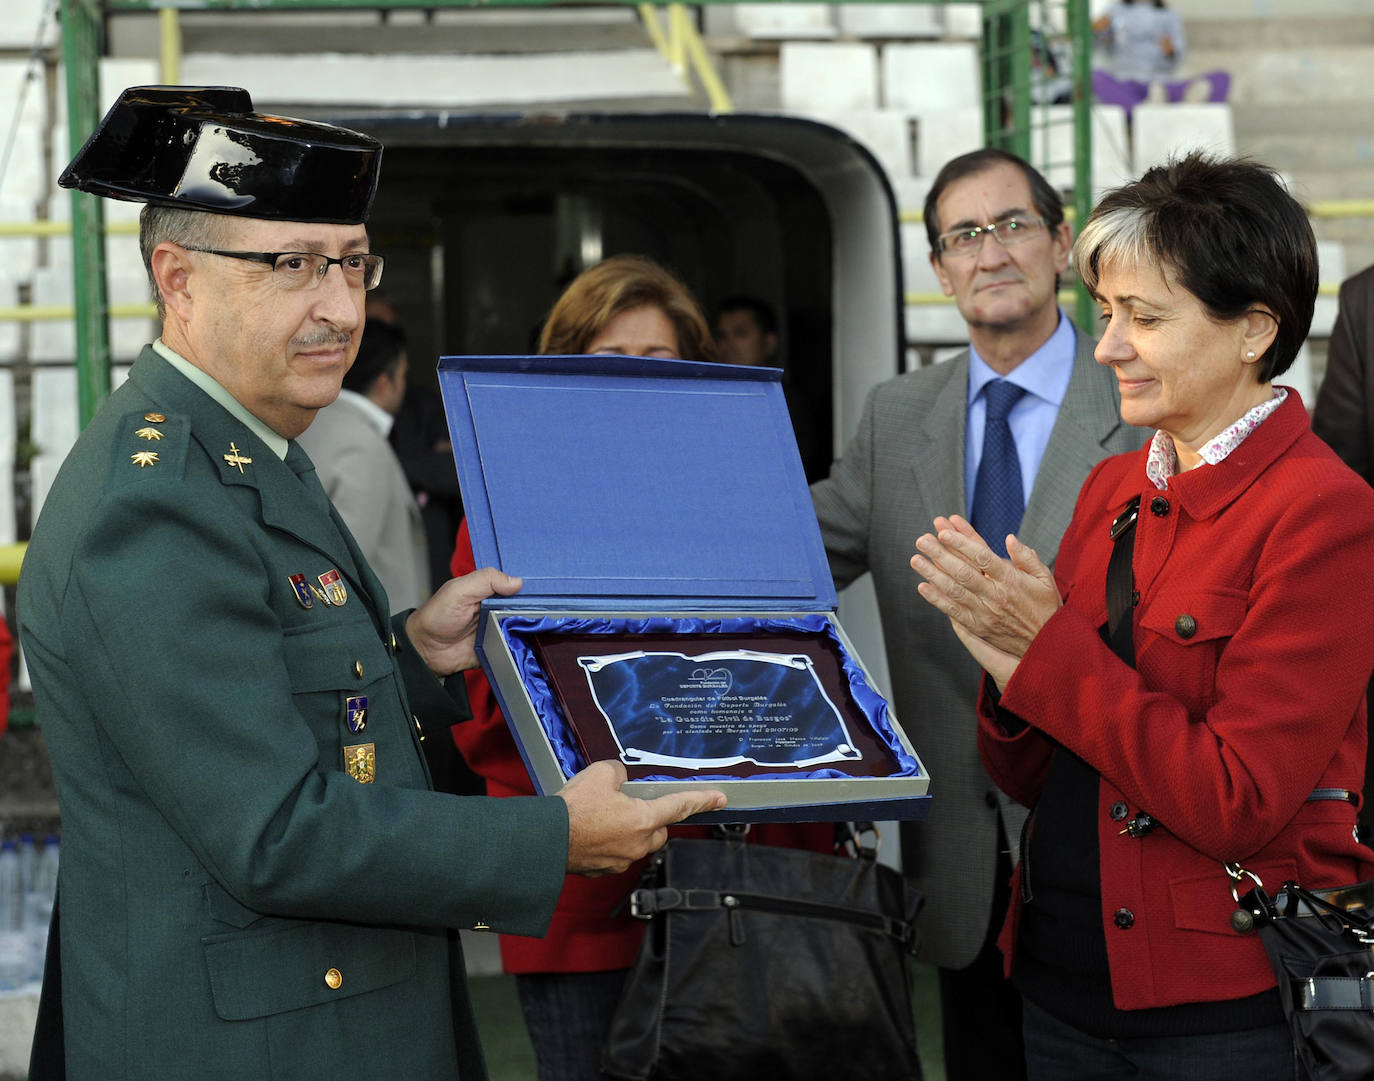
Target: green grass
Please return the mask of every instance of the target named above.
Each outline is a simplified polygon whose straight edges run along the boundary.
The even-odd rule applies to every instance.
[[[487,1061],[491,1081],[532,1081],[535,1075],[534,1059],[520,1012],[513,977],[500,975],[471,977],[469,982]],[[945,1081],[939,1007],[938,985],[934,968],[917,964],[913,966],[913,1006],[917,1027],[918,1042],[926,1081]]]

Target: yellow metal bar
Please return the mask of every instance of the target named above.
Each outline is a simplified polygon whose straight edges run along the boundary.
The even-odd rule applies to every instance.
[[[668,32],[666,57],[675,72],[686,78],[686,60],[685,37],[690,28],[690,21],[685,7],[679,3],[671,3],[668,7]]]
[[[45,220],[29,222],[0,222],[0,237],[42,237],[67,236],[71,234],[71,225],[69,221],[55,221]],[[137,235],[140,230],[137,222],[107,223],[104,228],[107,235]]]
[[[1323,219],[1338,218],[1355,218],[1374,217],[1374,200],[1325,200],[1306,204],[1306,208],[1310,216]]]
[[[934,306],[955,304],[954,298],[946,296],[942,293],[928,292],[909,292],[904,295],[904,301],[906,305],[927,305]],[[1326,283],[1319,285],[1318,296],[1339,296],[1339,284],[1333,283]],[[1073,290],[1061,290],[1058,295],[1061,302],[1066,303],[1071,303],[1076,295]],[[3,318],[3,310],[0,308],[0,318]]]
[[[0,322],[28,322],[69,320],[75,317],[74,305],[24,305],[22,306],[0,307]],[[110,318],[119,318],[156,317],[156,306],[150,302],[137,304],[110,305],[108,309]]]
[[[160,78],[163,85],[180,85],[180,65],[182,54],[182,41],[179,20],[179,13],[175,7],[163,7],[159,13],[160,45]]]
[[[728,113],[734,111],[733,103],[714,65],[696,28],[685,16],[685,11],[682,22],[685,47],[693,68],[705,91],[712,110],[717,113]]]
[[[0,545],[0,584],[7,585],[14,585],[18,583],[20,570],[27,546],[27,542],[19,542],[14,544]]]
[[[641,3],[636,6],[651,42],[657,51],[666,59],[668,58],[669,46],[657,13],[656,5],[649,3]]]
[[[1327,200],[1310,202],[1304,205],[1310,217],[1321,219],[1345,219],[1374,218],[1374,200]],[[899,219],[902,223],[910,224],[923,222],[923,211],[919,209],[904,209],[899,212]],[[1071,220],[1075,217],[1075,207],[1065,205],[1065,218]]]

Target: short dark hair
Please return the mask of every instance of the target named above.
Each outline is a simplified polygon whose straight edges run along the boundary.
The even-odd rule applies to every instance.
[[[745,294],[735,294],[724,298],[716,307],[716,318],[729,312],[744,311],[750,312],[760,332],[764,334],[777,334],[778,322],[772,307],[760,298]]]
[[[1022,170],[1029,185],[1033,204],[1038,214],[1045,219],[1050,231],[1056,229],[1064,220],[1064,208],[1061,196],[1042,174],[1019,156],[998,148],[986,147],[953,158],[940,169],[925,199],[923,215],[929,244],[932,254],[938,257],[940,229],[937,213],[938,200],[950,184],[965,177],[985,172],[1005,163]]]
[[[394,372],[398,366],[406,347],[405,333],[397,326],[381,321],[368,321],[365,326],[356,358],[343,379],[342,388],[366,395],[376,381],[384,375]]]
[[[1075,270],[1088,289],[1096,295],[1102,265],[1119,259],[1135,264],[1152,263],[1173,271],[1177,281],[1197,298],[1214,320],[1226,322],[1238,319],[1262,303],[1278,318],[1276,338],[1255,367],[1258,382],[1266,382],[1290,368],[1310,329],[1318,287],[1317,243],[1306,211],[1288,192],[1274,170],[1248,159],[1223,159],[1196,152],[1149,169],[1139,180],[1109,192],[1097,205],[1081,232],[1074,250]]]

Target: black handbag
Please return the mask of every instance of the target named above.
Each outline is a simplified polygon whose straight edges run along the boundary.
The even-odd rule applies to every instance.
[[[921,898],[899,873],[875,860],[875,849],[854,844],[855,857],[749,843],[736,833],[723,839],[674,839],[652,857],[639,888],[631,893],[631,913],[651,922],[616,1011],[603,1057],[603,1072],[626,1081],[831,1081],[838,1077],[880,1078],[884,1081],[920,1081],[911,998],[909,958],[915,947],[914,920]]]
[[[1256,876],[1235,864],[1226,864],[1227,871],[1237,883],[1248,877],[1255,883],[1249,891],[1237,899],[1239,907],[1232,917],[1232,926],[1241,933],[1257,932],[1275,971],[1281,1003],[1292,1033],[1297,1057],[1307,1081],[1367,1081],[1374,1076],[1374,952],[1374,880],[1350,886],[1309,891],[1290,880],[1271,897]]]

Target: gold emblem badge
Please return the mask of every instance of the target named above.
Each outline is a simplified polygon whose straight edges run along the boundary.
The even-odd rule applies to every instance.
[[[243,465],[252,464],[252,458],[242,455],[235,443],[231,441],[230,453],[223,455],[223,458],[230,467],[237,467],[240,473],[244,473]]]
[[[326,596],[326,602],[335,606],[343,606],[349,597],[341,575],[337,569],[332,568],[328,571],[317,576],[317,580],[324,591]]]
[[[141,468],[145,468],[155,464],[159,461],[159,457],[156,452],[148,451],[142,451],[134,453],[130,456],[132,462]]]
[[[150,424],[158,424],[165,423],[166,419],[165,414],[154,412],[150,412],[144,415],[143,419]]]
[[[157,441],[163,439],[163,434],[158,429],[151,427],[144,427],[135,431],[135,435],[140,438],[152,441]]]
[[[371,783],[375,780],[375,743],[358,744],[343,747],[346,772],[357,781],[364,784]]]

